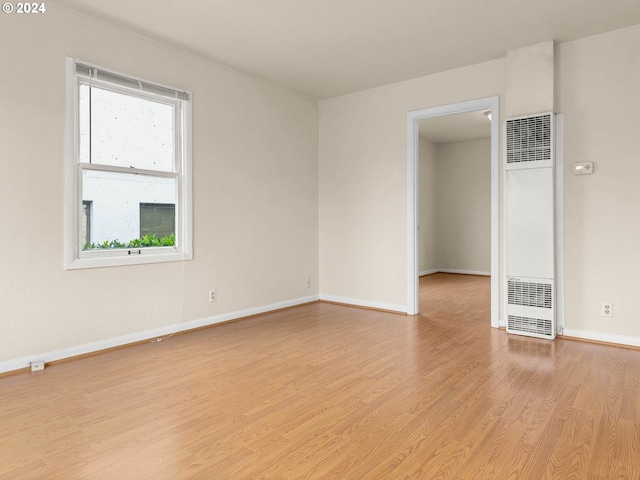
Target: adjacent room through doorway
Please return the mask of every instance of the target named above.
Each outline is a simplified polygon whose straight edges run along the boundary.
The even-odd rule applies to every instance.
[[[477,313],[473,317],[490,319],[491,277],[491,135],[490,110],[477,110],[468,112],[423,119],[418,122],[418,261],[420,313],[429,318],[437,318],[438,312],[445,308],[461,314],[471,309]],[[478,316],[477,311],[484,311],[486,315]]]

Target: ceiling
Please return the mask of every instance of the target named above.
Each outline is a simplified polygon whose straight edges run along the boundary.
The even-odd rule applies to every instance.
[[[640,23],[640,1],[635,0],[213,0],[54,0],[60,4],[94,16],[318,99],[327,98],[503,57],[508,50],[548,40],[567,41]]]
[[[485,114],[485,110],[480,110],[463,113],[448,115],[420,120],[418,123],[418,130],[420,138],[436,144],[491,138],[491,123],[489,119]]]

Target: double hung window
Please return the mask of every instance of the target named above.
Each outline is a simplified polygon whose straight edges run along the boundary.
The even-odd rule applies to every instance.
[[[67,62],[67,143],[66,268],[80,268],[184,260],[192,257],[191,192],[191,134],[190,130],[191,102],[189,92],[164,86],[121,74],[70,58]]]

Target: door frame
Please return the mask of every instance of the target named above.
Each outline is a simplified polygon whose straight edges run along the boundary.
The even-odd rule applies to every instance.
[[[407,314],[414,315],[419,314],[418,244],[418,124],[420,120],[480,110],[491,110],[491,263],[491,327],[499,328],[499,174],[499,96],[494,96],[473,100],[411,111],[407,112],[407,256],[406,260],[407,284]]]

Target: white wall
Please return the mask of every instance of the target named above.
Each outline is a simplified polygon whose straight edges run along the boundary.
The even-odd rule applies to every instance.
[[[419,137],[418,160],[419,184],[418,188],[419,242],[419,272],[432,272],[439,269],[438,252],[438,231],[436,223],[437,203],[437,183],[438,183],[436,166],[437,158],[437,145]]]
[[[318,103],[292,92],[48,2],[46,15],[3,15],[0,31],[0,54],[3,64],[0,79],[0,140],[3,173],[0,177],[0,214],[3,243],[0,252],[0,363],[179,323],[302,298],[318,293]],[[183,263],[157,264],[64,271],[65,56],[72,56],[122,72],[193,91],[194,260]],[[217,288],[218,302],[208,303],[208,289]],[[306,289],[306,277],[312,278],[312,288]]]
[[[640,25],[613,32],[556,45],[551,70],[545,55],[541,60],[541,74],[545,79],[552,70],[555,84],[552,93],[545,82],[543,98],[555,100],[555,111],[565,115],[564,230],[566,314],[565,334],[640,345],[640,304],[636,301],[640,263],[637,244],[640,237],[640,193],[637,179],[640,169],[635,139],[640,129]],[[506,59],[502,59],[331,99],[320,102],[320,277],[323,294],[347,299],[373,301],[402,309],[406,302],[405,268],[406,260],[406,112],[413,110],[495,95],[500,95],[501,120],[505,118]],[[572,177],[570,170],[572,162],[594,160],[597,171],[592,176]],[[600,303],[611,300],[615,307],[613,320],[600,317]],[[504,304],[504,285],[501,285],[501,311]]]
[[[640,262],[639,246],[640,232],[640,152],[637,141],[640,130],[640,24],[633,27],[558,45],[556,49],[556,110],[565,115],[564,183],[565,233],[566,334],[585,336],[594,331],[598,338],[640,344],[640,305],[638,301]],[[595,173],[588,176],[572,176],[571,164],[583,161],[594,161]],[[613,301],[613,318],[601,317],[601,302]]]
[[[436,215],[438,269],[491,274],[491,189],[490,178],[491,158],[490,139],[477,140],[439,144],[437,150],[437,210]]]
[[[506,99],[505,114],[507,118],[553,111],[554,103],[554,43],[551,39],[537,44],[531,45],[508,51],[506,58]]]
[[[504,96],[504,59],[480,64],[326,100],[320,101],[320,278],[322,295],[346,300],[361,301],[392,309],[406,310],[406,221],[407,202],[406,179],[406,116],[408,111],[498,95]]]
[[[490,274],[491,264],[491,252],[490,219],[491,197],[490,172],[491,162],[490,139],[433,144],[421,138],[419,146],[419,266],[420,272],[431,272],[435,270],[446,270],[464,273],[475,273]]]
[[[324,295],[402,309],[406,302],[406,111],[498,95],[504,119],[505,58],[327,100],[317,103],[297,94],[51,3],[45,15],[2,17],[0,47],[3,69],[0,79],[0,133],[3,173],[0,177],[0,212],[3,246],[0,250],[0,362],[165,326],[317,294],[318,277]],[[189,262],[67,271],[63,270],[65,55],[193,91],[194,209],[194,260]],[[640,306],[636,300],[640,259],[636,249],[640,231],[640,195],[636,178],[640,170],[635,139],[640,128],[640,26],[557,45],[555,61],[555,110],[565,114],[565,200],[566,328],[574,334],[640,343]],[[568,170],[572,162],[593,159],[597,172],[592,176],[572,177]],[[600,301],[614,301],[614,320],[599,317]],[[217,287],[219,302],[208,304],[207,290]],[[306,289],[305,278],[310,276],[314,287]]]

